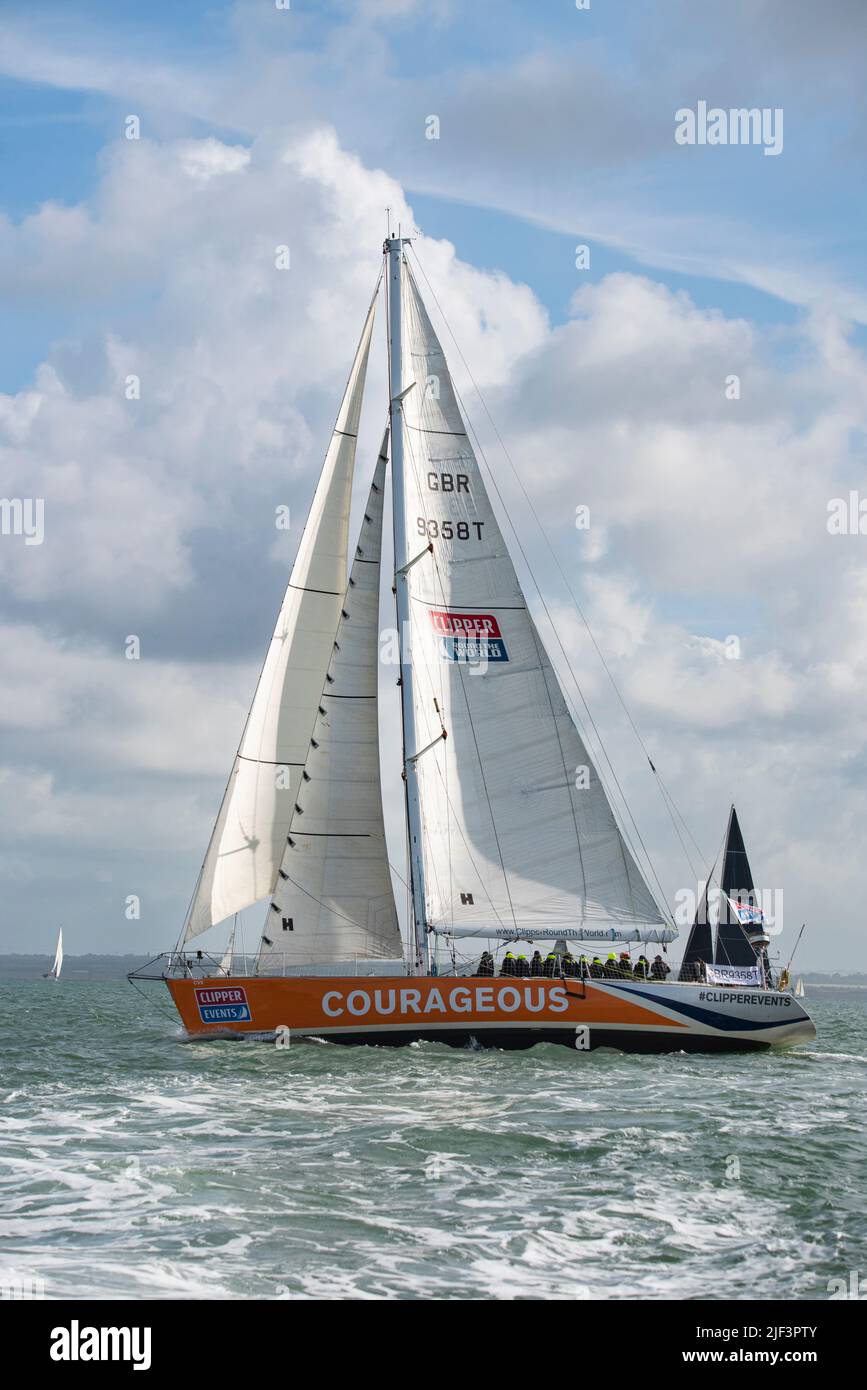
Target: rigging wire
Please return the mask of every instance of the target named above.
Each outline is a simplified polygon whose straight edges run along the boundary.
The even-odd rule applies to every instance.
[[[663,915],[672,920],[662,885],[599,731],[551,614],[543,593],[526,553],[478,434],[456,385],[452,383],[458,403],[472,433],[485,467],[510,526],[525,565],[587,715],[644,854],[644,858],[661,895]],[[564,580],[573,602],[587,629],[622,705],[626,707],[585,616],[571,588],[529,496],[514,465],[437,296],[414,248],[409,247],[465,369],[501,446],[536,522]],[[630,716],[630,721],[652,770],[656,770]]]

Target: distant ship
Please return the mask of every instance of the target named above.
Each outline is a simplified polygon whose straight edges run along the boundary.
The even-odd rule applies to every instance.
[[[469,440],[452,378],[411,269],[407,238],[387,239],[384,261],[273,635],[176,951],[139,973],[165,979],[188,1035],[318,1036],[334,1042],[392,1044],[420,1039],[515,1048],[549,1040],[582,1050],[611,1045],[632,1051],[740,1049],[809,1041],[816,1033],[804,1008],[765,979],[735,989],[627,974],[601,978],[568,973],[572,947],[605,956],[634,944],[666,950],[677,934],[669,913],[660,907],[612,810],[530,612]],[[380,778],[378,691],[380,565],[389,458],[402,725],[392,743],[402,748],[412,945],[403,949],[386,846]],[[376,303],[384,275],[389,329],[389,422],[373,475],[351,566],[347,562],[349,514],[357,438]],[[249,969],[189,948],[198,935],[266,897],[269,901],[255,964]],[[543,975],[479,976],[465,955],[471,941],[505,949],[541,946],[548,957]]]

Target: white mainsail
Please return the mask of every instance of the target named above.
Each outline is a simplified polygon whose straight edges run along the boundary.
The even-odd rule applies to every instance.
[[[268,896],[273,891],[295,803],[346,588],[348,529],[357,436],[377,294],[370,306],[339,413],[273,635],[188,914],[183,939],[188,940],[236,912]]]
[[[496,929],[532,934],[533,929],[613,927],[656,931],[665,921],[620,833],[602,785],[567,708],[559,683],[529,612],[467,435],[445,359],[407,264],[402,275],[402,328],[405,518],[408,549],[414,560],[408,571],[412,660],[417,747],[406,752],[415,762],[422,808],[427,924],[433,928]]]
[[[262,973],[279,973],[291,966],[365,959],[400,959],[402,948],[387,855],[382,809],[377,708],[379,589],[387,434],[376,467],[300,786],[261,945],[258,968]]]

